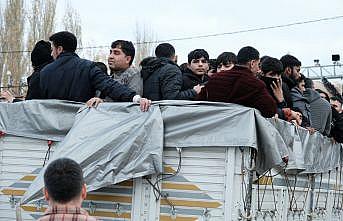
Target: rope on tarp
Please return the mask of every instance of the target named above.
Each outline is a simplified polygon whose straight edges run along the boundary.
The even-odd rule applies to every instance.
[[[47,141],[48,145],[48,148],[45,155],[43,164],[43,168],[45,166],[47,161],[49,161],[51,152],[51,148],[53,143],[53,141],[49,140]]]

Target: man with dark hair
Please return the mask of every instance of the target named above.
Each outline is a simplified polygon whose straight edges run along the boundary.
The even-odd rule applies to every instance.
[[[290,91],[291,93],[291,89],[297,86],[297,80],[298,80],[300,76],[300,72],[301,62],[295,57],[291,55],[285,55],[279,60],[282,62],[284,70],[282,76],[283,83],[282,86],[283,91],[285,99],[286,102],[288,107],[292,108],[293,106]]]
[[[171,44],[167,43],[161,43],[156,47],[155,52],[156,57],[161,58],[161,57],[168,58],[172,58],[170,59],[176,63],[176,58],[175,49]]]
[[[332,109],[332,126],[330,136],[331,136],[338,142],[343,143],[343,118],[342,101],[341,99],[335,96],[330,98],[330,101]]]
[[[227,70],[231,70],[237,62],[237,56],[232,52],[224,52],[218,56],[216,60],[217,64],[217,72],[225,71]]]
[[[67,158],[60,158],[50,163],[47,168],[44,174],[44,195],[49,204],[49,207],[38,221],[56,221],[60,220],[69,221],[96,221],[96,218],[89,216],[86,210],[81,208],[82,202],[87,197],[86,185],[84,182],[82,169],[79,164],[72,160]]]
[[[209,59],[209,71],[207,73],[208,77],[212,77],[216,72],[217,74],[217,60],[215,59]]]
[[[333,108],[340,114],[343,113],[342,102],[338,97],[332,96],[334,97],[330,97],[330,103]]]
[[[143,82],[138,69],[132,66],[133,61],[135,56],[135,49],[133,43],[129,41],[121,40],[116,40],[111,45],[110,53],[108,57],[108,63],[111,73],[111,77],[122,84],[126,85],[131,89],[135,91],[137,94],[142,95],[143,91]]]
[[[296,108],[296,110],[300,110],[303,116],[302,127],[307,128],[312,127],[312,123],[311,118],[312,120],[310,108],[310,103],[307,98],[303,94],[305,90],[305,76],[301,74],[300,75],[296,82],[296,86],[292,88],[290,93],[292,101],[292,109]]]
[[[260,61],[259,56],[259,52],[253,47],[248,46],[243,48],[239,51],[237,56],[238,64],[234,66],[231,70],[218,73],[211,78],[202,90],[199,96],[199,100],[204,100],[230,103],[234,103],[258,109],[264,117],[273,117],[277,112],[277,107],[273,98],[269,93],[263,81],[257,79],[256,75],[259,71],[259,65]]]
[[[263,56],[263,61],[260,66],[261,66],[261,70],[259,78],[265,83],[269,93],[274,99],[277,104],[277,109],[278,117],[284,120],[289,121],[295,120],[299,126],[301,123],[301,113],[296,112],[287,107],[287,105],[284,99],[282,88],[282,82],[281,75],[283,70],[283,66],[281,62],[277,59],[269,56]]]
[[[176,58],[175,51],[174,47],[168,43],[162,43],[156,47],[155,51],[156,57],[149,57],[143,60],[141,63],[142,68],[141,73],[143,80],[144,87],[143,88],[143,96],[148,98],[152,100],[190,100],[194,99],[201,89],[201,86],[195,86],[192,88],[185,90],[181,90],[182,84],[182,74],[180,69],[175,62]]]
[[[329,102],[330,104],[330,98],[328,94],[322,90],[317,88],[317,89],[314,90],[316,91],[320,94],[321,98],[322,98]]]
[[[150,105],[151,101],[141,97],[132,90],[112,79],[105,73],[100,70],[94,63],[88,60],[82,59],[75,53],[77,42],[76,37],[72,33],[64,31],[53,34],[50,38],[52,45],[52,55],[55,61],[46,66],[41,70],[40,77],[40,90],[42,99],[52,99],[69,100],[81,102],[86,102],[95,96],[96,90],[116,101],[131,101],[136,103],[140,103],[142,111],[146,111]],[[95,107],[100,100],[95,100],[90,103],[95,103]]]
[[[323,98],[321,98],[320,94],[316,91],[314,89],[314,85],[312,80],[306,77],[305,82],[305,87],[304,96],[308,101],[310,105],[310,109],[311,117],[312,127],[324,135],[328,136],[330,133],[332,117],[332,113],[330,103]]]
[[[186,90],[194,87],[198,85],[202,85],[206,83],[207,82],[209,78],[208,79],[207,73],[209,69],[209,54],[203,49],[195,49],[188,54],[188,62],[186,71],[183,74],[183,83],[182,90]]]

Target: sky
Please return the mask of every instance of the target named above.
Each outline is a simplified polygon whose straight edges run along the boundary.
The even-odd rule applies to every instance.
[[[71,4],[79,13],[82,24],[82,34],[83,46],[110,46],[111,42],[118,39],[130,40],[135,42],[135,35],[136,23],[153,33],[154,40],[164,40],[176,38],[212,34],[238,31],[262,27],[273,26],[343,15],[343,2],[339,0],[312,1],[306,0],[301,1],[297,0],[279,1],[266,0],[254,1],[241,0],[237,1],[223,0],[217,1],[189,0],[185,1],[177,0],[172,1],[154,0],[137,1],[93,0],[72,0]],[[303,66],[310,66],[314,64],[313,59],[319,59],[322,65],[332,64],[331,54],[340,54],[343,60],[343,18],[339,19],[276,29],[220,36],[179,41],[169,41],[176,49],[180,64],[187,61],[187,54],[198,47],[207,50],[211,58],[215,58],[221,53],[228,50],[237,54],[240,48],[249,45],[254,47],[260,51],[261,56],[266,55],[278,58],[287,53],[294,55],[302,61]],[[57,10],[57,19],[61,21],[65,8],[65,1],[59,0]],[[107,53],[108,49],[102,49]]]
[[[262,27],[278,25],[343,15],[343,2],[339,0],[314,1],[302,0],[275,1],[270,0],[250,1],[243,0],[237,1],[222,0],[216,1],[189,0],[185,1],[177,0],[172,1],[154,0],[139,1],[89,0],[71,0],[72,5],[79,13],[82,23],[82,37],[84,46],[110,45],[112,41],[119,39],[135,41],[135,28],[137,23],[148,28],[153,34],[156,40],[163,40],[175,38],[219,33],[237,31]],[[321,65],[332,64],[331,54],[340,54],[343,58],[343,18],[339,19],[276,29],[230,35],[170,42],[174,46],[179,57],[179,63],[187,62],[187,53],[196,48],[203,48],[209,52],[211,58],[216,58],[221,52],[230,51],[237,53],[240,48],[249,45],[254,47],[260,51],[261,56],[267,55],[279,58],[283,55],[289,53],[300,59],[305,67],[314,64],[313,60],[319,58]],[[58,10],[58,16],[62,15],[65,7],[63,1],[59,1]]]

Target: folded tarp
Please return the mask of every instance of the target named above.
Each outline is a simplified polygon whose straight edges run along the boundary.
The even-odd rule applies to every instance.
[[[298,173],[300,172],[305,174],[318,173],[324,173],[333,170],[341,164],[342,157],[341,154],[342,149],[340,143],[334,143],[332,139],[324,136],[318,132],[312,134],[307,130],[301,127],[296,126],[288,122],[277,119],[271,119],[269,120],[279,132],[283,139],[289,151],[289,160],[288,164],[287,169],[289,173]]]
[[[0,130],[12,135],[49,140],[61,141],[55,149],[54,158],[67,157],[74,159],[81,164],[85,175],[88,188],[92,190],[135,177],[162,172],[162,151],[164,146],[185,148],[192,147],[251,147],[257,150],[257,157],[256,168],[259,173],[271,168],[282,164],[281,158],[290,155],[289,169],[308,172],[321,172],[329,170],[335,167],[340,159],[340,144],[334,144],[328,139],[317,133],[310,135],[307,130],[295,127],[287,122],[273,119],[267,120],[261,116],[257,110],[233,104],[206,102],[176,101],[163,101],[154,103],[148,112],[144,113],[139,110],[139,106],[131,103],[103,103],[96,109],[90,109],[79,103],[52,100],[48,101],[28,101],[12,104],[0,103]],[[43,185],[42,180],[43,169],[24,197],[24,202],[36,197]]]
[[[76,113],[85,104],[70,101],[48,100],[28,100],[30,101],[25,101],[13,103],[6,103],[0,102],[0,130],[8,134],[12,135],[45,140],[58,141],[62,141],[65,136],[73,125]]]
[[[118,104],[113,105],[109,104],[104,104],[97,108],[85,109],[77,115],[73,126],[63,141],[59,143],[49,163],[55,159],[65,157],[73,159],[80,164],[83,171],[88,190],[91,191],[130,179],[143,176],[162,172],[163,130],[163,123],[158,106],[151,107],[149,112],[142,113],[137,106],[133,107],[128,107]],[[23,198],[23,203],[42,196],[41,190],[44,185],[43,177],[46,167],[44,167],[31,185]]]

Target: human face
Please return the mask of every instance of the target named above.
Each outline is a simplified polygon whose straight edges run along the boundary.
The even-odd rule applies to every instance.
[[[63,52],[63,48],[62,46],[54,47],[56,46],[52,43],[54,42],[51,42],[51,55],[55,61],[59,55]]]
[[[298,88],[300,89],[300,91],[304,92],[305,90],[305,83],[303,79],[302,82],[301,80],[298,84]]]
[[[331,106],[336,109],[338,113],[342,113],[342,105],[339,101],[335,100],[330,100]]]
[[[230,62],[229,62],[226,64],[220,63],[217,67],[217,72],[225,71],[230,70],[234,67],[234,64]]]
[[[253,60],[249,61],[249,66],[248,66],[251,72],[254,72],[252,73],[256,74],[260,72],[260,59],[256,60]]]
[[[300,76],[300,66],[294,66],[291,71],[291,77],[296,80],[298,80]]]
[[[188,64],[188,68],[195,74],[198,75],[202,75],[206,74],[209,69],[209,65],[207,60],[203,57],[202,57],[198,59],[192,59],[190,64]]]
[[[127,56],[122,50],[119,45],[115,48],[111,48],[110,51],[110,53],[108,57],[108,64],[111,71],[123,71],[130,67],[131,56]]]

